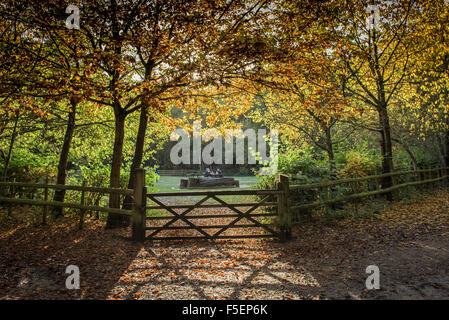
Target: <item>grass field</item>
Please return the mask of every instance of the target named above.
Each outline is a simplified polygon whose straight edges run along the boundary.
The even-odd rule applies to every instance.
[[[172,192],[193,190],[198,191],[203,191],[210,190],[210,188],[204,189],[197,188],[193,189],[182,189],[178,186],[180,186],[180,179],[188,177],[174,176],[160,176],[160,179],[156,183],[154,187],[154,192]],[[238,177],[233,177],[234,179],[239,180],[240,186],[239,188],[222,187],[212,188],[215,190],[240,190],[251,189],[258,181],[258,176],[240,176]]]
[[[150,189],[149,192],[162,192],[197,191],[220,190],[245,190],[253,188],[258,181],[258,176],[245,176],[233,177],[240,182],[240,188],[232,187],[224,187],[208,188],[180,189],[180,180],[188,177],[174,176],[161,176],[153,188]],[[176,197],[163,197],[159,198],[165,203],[176,204],[191,204],[196,202],[203,197],[201,196],[180,196]],[[219,197],[225,201],[232,202],[251,202],[256,200],[255,196],[241,195],[228,195]],[[147,214],[152,215],[158,215],[162,212],[160,210],[158,214],[157,211],[152,210]],[[217,203],[215,200],[208,200],[206,203],[212,204]]]

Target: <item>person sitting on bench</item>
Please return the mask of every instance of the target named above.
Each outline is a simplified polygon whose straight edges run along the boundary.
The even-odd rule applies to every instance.
[[[209,168],[206,168],[204,175],[204,177],[210,177],[211,176],[211,172]]]

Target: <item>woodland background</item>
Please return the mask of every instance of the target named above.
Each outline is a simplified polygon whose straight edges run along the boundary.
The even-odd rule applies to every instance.
[[[448,87],[449,71],[448,30],[449,4],[442,0],[402,0],[383,2],[332,0],[313,1],[265,0],[216,0],[174,1],[142,0],[78,1],[0,0],[0,164],[2,181],[41,181],[47,177],[58,184],[69,184],[133,188],[132,169],[143,166],[148,169],[147,185],[157,180],[156,169],[171,169],[169,134],[177,127],[190,128],[194,120],[201,120],[204,129],[251,128],[279,129],[281,135],[279,170],[305,183],[329,179],[363,176],[397,170],[449,165],[449,138]],[[80,29],[68,29],[64,23],[70,14],[65,11],[71,3],[80,7]],[[225,174],[253,174],[255,166],[223,166]],[[373,13],[366,9],[370,3],[379,7],[380,20],[374,29],[366,22]],[[120,215],[108,214],[108,227],[125,223]],[[108,206],[121,207],[120,198],[112,193]],[[53,201],[62,201],[66,196],[63,190],[55,192]],[[261,186],[271,186],[273,176],[260,180]],[[382,180],[382,188],[389,188],[392,177]],[[54,209],[53,216],[58,217],[62,211]]]

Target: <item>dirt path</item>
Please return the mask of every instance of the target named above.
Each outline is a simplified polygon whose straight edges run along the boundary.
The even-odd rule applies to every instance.
[[[246,243],[233,243],[214,245],[172,245],[168,247],[148,246],[141,251],[128,270],[111,292],[112,297],[124,299],[136,298],[145,299],[340,299],[449,299],[449,235],[428,234],[419,240],[402,241],[393,247],[385,246],[381,250],[370,249],[353,255],[335,246],[331,251],[323,251],[321,256],[302,254],[293,247],[288,249],[276,244],[253,241],[250,246]],[[376,265],[380,268],[381,290],[367,290],[365,286],[366,275],[365,270],[368,265]]]
[[[40,227],[29,227],[2,233],[0,240],[0,299],[256,299],[449,299],[449,194],[441,192],[420,202],[396,204],[390,209],[379,214],[380,219],[347,221],[330,227],[307,225],[293,229],[294,240],[287,243],[259,240],[208,242],[145,242],[143,246],[126,240],[118,232],[104,231],[101,223],[88,224],[86,230],[76,231],[73,222],[51,226],[44,230]],[[81,290],[66,290],[65,285],[65,267],[70,264],[79,265],[81,276]],[[368,265],[377,265],[380,270],[380,290],[366,290],[365,285],[366,275],[365,270]]]

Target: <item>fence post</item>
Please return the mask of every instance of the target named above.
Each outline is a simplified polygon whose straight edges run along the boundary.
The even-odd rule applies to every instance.
[[[97,206],[97,208],[100,204],[101,197],[104,195],[100,193],[98,196],[98,197],[95,202],[95,206]],[[95,211],[95,219],[98,220],[99,220],[100,216],[99,217],[100,212],[99,211]]]
[[[329,186],[327,185],[328,181],[329,180],[325,179],[324,178],[323,183],[327,184],[323,187],[322,186],[323,198],[324,202],[326,202],[329,200]],[[325,204],[324,205],[325,213],[326,215],[329,214],[329,206],[327,203]]]
[[[146,204],[146,198],[145,175],[145,169],[141,168],[137,168],[135,171],[135,179],[133,199],[133,205],[132,228],[132,239],[136,241],[144,241],[145,237],[146,219],[146,212],[145,208]]]
[[[48,214],[48,206],[46,205],[43,206],[42,219],[42,224],[45,225],[46,223],[46,218]],[[48,174],[45,179],[45,183],[46,187],[44,189],[44,201],[48,201],[48,188],[47,186],[49,182]]]
[[[399,201],[400,199],[400,190],[398,189],[396,189],[392,191],[393,201]],[[399,178],[400,176],[393,175],[391,176],[392,180],[392,186],[394,186],[398,184]]]
[[[80,209],[80,215],[79,226],[79,230],[81,230],[83,226],[84,217],[85,209]],[[84,188],[81,192],[81,198],[80,203],[83,207],[85,204],[85,191]],[[84,180],[83,179],[82,187],[85,187],[86,185],[86,181]]]
[[[278,212],[280,231],[280,240],[283,242],[291,238],[291,223],[292,219],[290,209],[290,198],[289,181],[288,176],[280,174],[279,176],[278,189],[283,192],[278,195]]]

